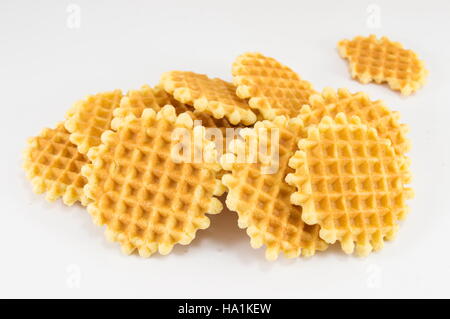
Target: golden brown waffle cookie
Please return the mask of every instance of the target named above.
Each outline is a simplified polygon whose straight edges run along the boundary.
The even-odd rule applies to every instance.
[[[199,124],[207,128],[217,128],[221,129],[224,134],[226,129],[227,128],[231,128],[236,127],[238,126],[233,125],[225,118],[217,119],[213,117],[212,116],[200,111],[195,110],[193,111],[187,111],[192,118],[194,120],[201,121]]]
[[[114,118],[123,118],[128,115],[132,114],[136,117],[140,117],[143,111],[147,108],[151,108],[158,112],[165,104],[171,104],[171,100],[169,95],[165,91],[158,88],[152,88],[147,85],[143,85],[140,89],[136,90],[132,90],[128,91],[127,95],[123,96],[118,107],[113,110],[113,114]]]
[[[428,72],[425,68],[424,64],[413,51],[404,49],[400,43],[390,41],[386,36],[378,40],[374,34],[367,37],[358,36],[351,40],[343,40],[338,43],[338,49],[341,56],[348,59],[352,77],[357,79],[363,83],[368,83],[372,81],[379,83],[387,82],[392,89],[401,91],[402,95],[409,95],[417,90],[424,84]]]
[[[108,92],[106,92],[88,96],[85,100],[80,101],[74,104],[72,108],[67,112],[65,124],[66,129],[71,133],[70,137],[70,141],[77,146],[80,153],[87,154],[90,148],[100,144],[100,138],[102,133],[110,128],[111,121],[113,117],[113,112],[119,105],[123,93],[119,90]]]
[[[165,102],[165,104],[161,104],[161,106],[168,104],[174,106],[177,114],[178,115],[184,112],[189,112],[189,114],[193,120],[201,121],[199,124],[207,128],[220,128],[225,134],[225,129],[228,128],[237,127],[228,121],[226,117],[220,118],[216,118],[209,114],[202,111],[197,110],[191,106],[176,100],[174,97],[166,92],[158,86],[153,89],[157,92],[156,94],[161,97],[159,99],[160,103]]]
[[[190,243],[194,238],[197,230],[208,228],[210,222],[207,213],[216,214],[222,210],[222,205],[215,196],[220,196],[225,189],[216,176],[221,167],[216,163],[188,163],[180,162],[173,152],[176,141],[171,136],[175,129],[182,129],[200,134],[202,146],[196,142],[189,145],[193,154],[213,146],[204,139],[204,128],[200,126],[193,128],[193,121],[187,113],[177,116],[172,106],[166,106],[156,114],[152,109],[146,109],[140,118],[129,116],[121,121],[116,121],[113,128],[118,132],[108,131],[102,135],[102,144],[90,150],[88,156],[92,163],[84,166],[81,173],[89,179],[84,191],[94,201],[87,208],[97,225],[106,225],[106,234],[110,240],[119,242],[124,253],[132,253],[136,248],[141,256],[149,256],[157,251],[167,255],[177,243],[185,245]]]
[[[120,105],[121,106],[114,110],[114,118],[124,118],[132,113],[136,117],[140,117],[145,109],[151,108],[157,112],[166,105],[173,105],[178,115],[185,112],[189,112],[189,114],[193,119],[203,121],[199,124],[211,129],[212,127],[223,128],[234,127],[226,118],[217,119],[203,112],[197,111],[192,107],[176,100],[169,94],[159,87],[151,88],[147,85],[143,85],[140,90],[130,90],[121,100]]]
[[[186,112],[188,112],[192,119],[201,122],[195,122],[194,124],[202,125],[207,128],[219,128],[225,138],[226,130],[228,128],[235,127],[225,118],[217,119],[206,113],[196,110],[192,107],[176,100],[169,94],[159,87],[152,88],[147,85],[143,85],[139,90],[131,90],[121,99],[119,107],[113,110],[114,117],[112,126],[114,126],[114,122],[121,121],[127,116],[131,114],[136,117],[140,117],[145,109],[150,108],[158,112],[164,105],[174,105],[177,115]],[[225,145],[223,141],[222,145]]]
[[[217,78],[211,79],[205,75],[192,72],[176,71],[171,71],[163,74],[161,78],[160,85],[177,100],[183,103],[191,105],[197,110],[210,114],[218,119],[225,117],[234,125],[241,123],[245,125],[252,125],[256,120],[256,116],[250,108],[245,100],[239,98],[235,92],[235,88],[232,84]]]
[[[158,86],[152,88],[147,85],[143,85],[139,90],[131,90],[121,99],[119,107],[113,110],[114,118],[124,118],[128,115],[132,114],[136,117],[140,117],[146,108],[151,108],[157,112],[166,105],[171,105],[175,107],[177,114],[189,111],[194,111],[193,108],[180,102],[176,101],[173,97]]]
[[[280,251],[290,258],[301,255],[308,256],[314,255],[317,250],[324,250],[328,246],[319,237],[319,227],[306,225],[302,220],[302,208],[290,204],[290,196],[296,189],[284,182],[286,174],[293,171],[288,165],[288,160],[295,152],[298,139],[304,134],[304,128],[302,122],[298,117],[289,120],[281,116],[269,121],[256,122],[254,129],[243,129],[242,134],[246,141],[236,140],[233,146],[234,152],[224,155],[221,160],[223,168],[231,172],[222,177],[222,182],[228,189],[228,194],[226,200],[227,207],[238,214],[238,224],[240,228],[247,228],[247,233],[251,239],[251,244],[254,249],[266,245],[266,259],[275,261]],[[270,156],[271,152],[267,152],[265,157],[260,152],[254,163],[246,162],[242,159],[249,160],[256,152],[252,151],[250,147],[255,141],[261,145],[267,145],[268,150],[277,150],[279,145],[279,158]],[[240,154],[245,154],[244,158],[239,159]],[[264,171],[270,167],[271,171]],[[270,160],[267,162],[267,154]]]
[[[80,201],[84,206],[88,202],[83,191],[86,180],[81,174],[81,167],[88,162],[87,157],[79,153],[76,146],[69,141],[69,133],[64,127],[63,123],[59,123],[54,130],[47,128],[42,131],[40,135],[29,139],[27,148],[24,153],[24,168],[33,186],[34,192],[40,194],[46,192],[46,199],[53,202],[61,196],[65,205],[73,205],[76,201]]]
[[[334,120],[330,117],[324,117],[318,125],[309,127],[307,137],[298,143],[299,151],[290,159],[289,164],[296,171],[287,176],[286,181],[298,189],[290,198],[295,205],[300,205],[303,209],[302,219],[309,225],[320,225],[320,237],[330,244],[339,239],[342,249],[347,253],[353,253],[356,244],[357,255],[366,256],[373,250],[378,250],[383,247],[384,239],[392,240],[398,228],[397,216],[404,215],[407,210],[406,200],[412,197],[413,191],[404,185],[410,183],[410,177],[401,170],[404,159],[395,155],[390,141],[379,137],[375,128],[370,128],[362,123],[358,117],[353,117],[348,121],[344,113],[339,113]]]
[[[406,136],[408,129],[407,125],[399,123],[400,113],[395,111],[391,111],[381,100],[372,101],[365,92],[350,93],[347,89],[338,89],[337,91],[331,88],[325,88],[321,94],[314,95],[310,97],[309,104],[302,107],[301,116],[306,127],[312,124],[318,124],[325,115],[334,118],[338,113],[342,112],[349,116],[359,116],[363,123],[376,128],[380,137],[390,139],[397,154],[403,155],[410,150],[410,142]]]
[[[239,97],[245,99],[249,98],[249,104],[251,108],[259,110],[265,119],[272,119],[278,115],[284,115],[292,117],[296,116],[303,104],[307,104],[310,95],[316,93],[311,84],[306,81],[301,79],[298,74],[276,60],[258,53],[245,53],[240,56],[234,61],[232,69],[233,83],[237,88],[236,92]]]

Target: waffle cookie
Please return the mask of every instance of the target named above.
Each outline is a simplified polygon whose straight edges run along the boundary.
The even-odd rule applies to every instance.
[[[334,120],[326,115],[317,126],[309,127],[307,137],[298,143],[299,151],[290,159],[289,164],[296,171],[286,176],[286,181],[298,189],[291,197],[291,202],[303,208],[302,218],[308,225],[320,225],[320,237],[330,244],[339,241],[343,250],[350,255],[356,247],[356,253],[361,256],[366,256],[373,250],[378,250],[383,247],[384,239],[392,240],[398,228],[397,216],[404,215],[407,209],[406,200],[412,197],[413,191],[406,186],[410,181],[410,176],[401,169],[404,159],[395,155],[390,141],[379,137],[375,128],[365,126],[357,116],[353,117],[348,121],[344,113],[339,113]]]
[[[197,110],[207,113],[218,119],[225,117],[234,125],[241,123],[245,125],[252,125],[256,120],[256,116],[250,108],[245,100],[241,99],[236,95],[234,86],[232,84],[217,78],[211,79],[204,75],[191,72],[177,71],[171,71],[163,74],[161,78],[160,85],[178,101],[192,106]]]
[[[140,117],[145,109],[150,108],[157,112],[162,109],[166,105],[171,105],[175,107],[177,114],[190,111],[194,111],[193,107],[180,102],[174,99],[172,95],[169,94],[157,85],[153,88],[147,85],[143,85],[139,90],[131,90],[121,99],[119,107],[113,110],[114,118],[124,118],[131,114],[136,117]]]
[[[70,137],[70,141],[78,147],[78,151],[83,154],[87,154],[90,148],[100,144],[100,138],[103,132],[109,129],[113,115],[114,109],[118,108],[123,93],[119,90],[108,92],[106,92],[88,96],[85,100],[80,101],[74,104],[72,108],[67,112],[65,124],[66,129],[71,133]]]
[[[343,40],[338,43],[338,50],[341,56],[349,60],[351,75],[363,83],[368,83],[372,81],[379,83],[386,82],[394,90],[398,90],[404,95],[409,95],[417,90],[424,84],[428,72],[425,68],[424,64],[413,51],[404,49],[400,43],[390,41],[386,36],[378,40],[374,34],[367,37],[358,36],[351,40]]]
[[[177,116],[187,111],[193,120],[202,121],[197,123],[207,128],[218,128],[223,129],[224,133],[226,128],[235,127],[225,118],[217,119],[207,113],[196,110],[192,107],[176,100],[174,97],[158,86],[155,86],[153,89],[145,85],[139,90],[130,90],[127,95],[123,97],[120,103],[120,107],[114,111],[114,117],[125,117],[130,114],[140,117],[146,108],[151,108],[156,111],[158,111],[166,105],[172,105],[175,109]]]
[[[346,89],[338,89],[337,91],[331,88],[325,88],[322,93],[311,96],[308,105],[303,106],[300,113],[305,126],[319,123],[324,116],[329,116],[333,118],[339,113],[342,112],[349,116],[358,116],[364,124],[376,128],[380,137],[390,139],[397,155],[403,155],[410,150],[410,142],[407,138],[408,126],[404,124],[399,124],[400,112],[392,111],[380,100],[372,101],[365,92],[351,93]]]
[[[113,110],[113,118],[124,118],[128,115],[132,114],[136,117],[140,117],[143,111],[147,108],[151,108],[156,111],[159,111],[164,105],[168,104],[172,104],[170,96],[163,90],[158,87],[152,88],[147,85],[143,85],[140,89],[136,90],[132,90],[128,91],[126,95],[121,98],[119,106]]]
[[[232,147],[233,152],[224,155],[221,159],[221,163],[224,169],[230,172],[222,177],[222,182],[228,189],[226,204],[229,209],[237,212],[239,228],[246,228],[253,248],[257,248],[266,245],[266,259],[275,260],[282,251],[286,257],[292,258],[300,255],[307,256],[315,255],[316,250],[324,250],[328,246],[319,237],[319,226],[309,226],[302,221],[302,208],[290,204],[290,196],[296,189],[284,182],[286,174],[293,171],[288,165],[288,160],[294,153],[297,147],[297,141],[305,133],[302,122],[298,117],[289,120],[282,116],[269,121],[262,121],[255,124],[254,129],[245,129],[240,133],[244,136],[244,140],[235,140]],[[255,153],[250,146],[255,142],[259,145],[266,145],[268,150],[277,150],[279,145],[278,157],[270,152],[265,154],[259,153],[256,159],[252,158]],[[239,159],[240,154],[245,154],[244,158]],[[271,171],[266,170],[271,167]]]
[[[245,53],[238,57],[234,62],[232,67],[233,83],[237,88],[236,93],[240,98],[247,99],[248,97],[250,107],[259,111],[265,119],[272,120],[275,116],[282,115],[295,117],[303,104],[307,104],[310,95],[316,93],[310,83],[301,79],[299,75],[286,66],[274,59],[263,55],[259,53]]]
[[[127,116],[131,114],[139,118],[147,107],[157,111],[166,105],[171,105],[175,107],[177,115],[187,112],[195,122],[193,123],[196,125],[201,125],[207,128],[219,128],[223,137],[221,140],[215,140],[217,147],[222,146],[222,154],[225,149],[226,143],[225,137],[227,128],[235,127],[225,118],[217,119],[206,113],[196,110],[192,107],[176,100],[173,97],[158,86],[151,88],[147,85],[143,85],[139,90],[131,90],[121,99],[119,107],[113,110],[114,118],[111,125],[114,126],[114,121],[120,121]]]
[[[54,130],[47,128],[42,131],[39,136],[28,139],[28,146],[24,153],[24,168],[28,178],[32,183],[34,192],[40,194],[46,192],[46,200],[53,201],[61,197],[66,205],[73,205],[76,201],[80,201],[83,205],[87,205],[87,199],[84,194],[83,188],[86,183],[86,179],[81,174],[81,167],[88,162],[87,157],[77,151],[77,147],[69,141],[69,133],[64,127],[63,123],[59,123]]]
[[[84,191],[93,202],[87,208],[97,225],[106,225],[106,235],[110,240],[119,242],[124,253],[131,253],[137,249],[140,255],[146,257],[158,251],[162,254],[168,254],[176,243],[187,245],[194,239],[197,230],[208,228],[210,222],[207,213],[216,214],[222,210],[222,205],[215,196],[220,196],[225,189],[216,175],[220,168],[220,164],[207,162],[191,163],[183,162],[173,151],[177,141],[173,139],[174,129],[182,129],[195,134],[200,134],[200,143],[196,140],[187,146],[195,154],[210,148],[209,154],[214,153],[212,143],[205,140],[203,126],[193,127],[193,121],[187,113],[177,116],[172,106],[165,106],[157,114],[151,109],[146,109],[139,119],[131,115],[120,121],[115,121],[113,128],[117,132],[107,131],[102,135],[102,144],[89,150],[88,156],[92,163],[84,166],[81,173],[89,180]]]

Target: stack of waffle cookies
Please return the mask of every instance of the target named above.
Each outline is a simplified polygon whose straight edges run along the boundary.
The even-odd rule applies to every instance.
[[[64,121],[30,139],[25,153],[24,168],[36,193],[45,193],[50,202],[60,198],[69,206],[77,202],[86,207],[94,223],[105,228],[106,238],[119,244],[123,252],[147,257],[155,253],[168,254],[176,244],[188,245],[195,238],[197,230],[208,228],[210,224],[208,215],[222,212],[224,205],[238,216],[238,227],[245,228],[253,248],[265,247],[267,260],[275,260],[281,252],[287,257],[312,256],[338,241],[344,252],[364,256],[383,247],[384,241],[393,239],[408,210],[406,203],[414,194],[408,186],[411,180],[409,159],[405,155],[411,146],[407,138],[407,125],[400,123],[400,114],[391,110],[379,100],[371,100],[364,92],[352,93],[345,89],[327,88],[320,92],[290,68],[273,59],[258,53],[245,53],[237,58],[232,65],[232,83],[192,72],[173,71],[162,74],[159,84],[154,87],[146,85],[125,94],[118,90],[92,95],[74,104],[68,112]],[[226,192],[224,203],[218,198]]]

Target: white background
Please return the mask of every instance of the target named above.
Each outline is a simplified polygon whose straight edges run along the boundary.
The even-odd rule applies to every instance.
[[[449,117],[450,52],[448,37],[450,22],[450,1],[376,1],[371,7],[368,1],[96,1],[1,1],[0,5],[0,88],[1,92],[0,221],[0,297],[287,297],[302,298],[327,297],[449,297],[450,272],[449,239],[450,228]],[[327,86],[348,88],[353,91],[365,90],[373,99],[382,99],[394,109],[402,111],[403,121],[411,126],[413,171],[416,198],[410,202],[411,213],[402,225],[396,241],[386,244],[384,250],[363,259],[343,254],[337,246],[308,259],[285,260],[282,256],[271,264],[264,259],[264,249],[252,250],[244,230],[237,229],[235,213],[225,212],[212,218],[212,227],[200,233],[190,246],[178,246],[170,256],[155,256],[148,259],[122,255],[118,245],[105,241],[102,230],[94,225],[82,206],[66,207],[59,202],[48,204],[42,196],[34,195],[21,167],[21,155],[27,137],[38,134],[43,127],[52,126],[61,120],[72,103],[88,94],[119,88],[126,90],[140,87],[143,83],[156,84],[162,72],[170,70],[190,70],[230,80],[231,63],[236,56],[247,51],[258,51],[278,59],[295,70],[320,90]],[[415,50],[425,62],[430,72],[428,84],[413,96],[403,97],[384,86],[372,84],[364,85],[350,79],[346,62],[337,55],[336,44],[339,39],[371,33],[388,36]],[[77,10],[81,23],[77,29]],[[377,12],[381,21],[377,26]]]

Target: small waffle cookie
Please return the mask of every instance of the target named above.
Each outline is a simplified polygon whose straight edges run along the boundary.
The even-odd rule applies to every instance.
[[[167,104],[171,104],[171,100],[169,95],[163,90],[157,87],[153,88],[147,85],[143,85],[140,89],[136,90],[132,90],[128,91],[126,95],[121,98],[119,107],[118,107],[113,110],[113,114],[114,118],[123,118],[131,114],[132,114],[136,117],[140,117],[143,111],[147,108],[151,108],[157,112],[164,106]]]
[[[320,225],[320,237],[330,244],[339,241],[343,250],[350,255],[356,247],[356,253],[361,256],[366,256],[373,250],[378,250],[383,247],[384,239],[390,240],[394,238],[398,228],[397,216],[404,215],[407,209],[406,200],[412,197],[413,191],[404,185],[410,183],[410,177],[402,169],[404,158],[396,156],[390,141],[379,137],[375,128],[365,126],[357,116],[353,117],[348,121],[344,113],[339,113],[334,120],[330,117],[324,117],[318,125],[309,127],[307,138],[301,140],[298,144],[299,149],[289,161],[289,166],[296,171],[288,175],[286,181],[298,189],[291,197],[292,203],[303,208],[302,218],[308,225]]]
[[[338,50],[341,56],[349,60],[349,64],[352,77],[357,79],[363,83],[368,83],[372,81],[379,83],[387,82],[392,89],[400,91],[404,95],[409,95],[419,89],[425,82],[428,71],[425,69],[424,62],[419,59],[416,53],[411,50],[405,50],[400,43],[390,41],[386,36],[378,40],[374,34],[367,37],[358,36],[351,40],[343,40],[338,43]]]
[[[110,240],[119,242],[124,253],[132,253],[136,248],[141,256],[147,257],[158,251],[162,254],[168,254],[176,243],[187,245],[194,239],[197,230],[208,228],[210,222],[206,214],[218,214],[222,209],[222,203],[214,196],[219,196],[224,192],[224,188],[217,176],[221,166],[214,162],[187,162],[173,152],[178,143],[173,134],[177,128],[195,134],[199,134],[201,143],[196,140],[184,147],[196,154],[210,148],[213,154],[213,143],[204,139],[204,127],[200,126],[193,127],[193,119],[186,113],[177,116],[174,107],[169,105],[164,107],[157,113],[151,109],[146,109],[139,119],[131,115],[120,121],[114,122],[113,131],[106,131],[102,136],[102,144],[89,150],[88,156],[92,163],[84,166],[81,173],[89,180],[84,191],[93,202],[87,208],[97,225],[106,225],[106,235]]]
[[[83,205],[87,205],[87,199],[84,194],[83,189],[86,183],[86,179],[81,174],[81,167],[89,161],[86,156],[78,152],[77,147],[69,141],[69,133],[64,127],[63,123],[59,123],[55,129],[46,128],[39,135],[28,140],[28,146],[24,153],[24,167],[28,178],[32,183],[34,192],[40,194],[46,192],[46,200],[53,201],[61,197],[66,205],[73,205],[76,201],[80,201]]]
[[[195,122],[193,123],[196,125],[201,125],[207,128],[219,128],[222,134],[221,141],[215,141],[219,147],[221,144],[225,149],[225,143],[226,129],[234,127],[226,118],[217,119],[206,113],[196,110],[192,107],[176,100],[173,97],[158,86],[151,88],[147,84],[136,90],[131,90],[121,99],[120,106],[113,111],[114,117],[111,125],[114,126],[114,122],[121,121],[130,114],[138,118],[140,117],[145,109],[150,108],[156,111],[160,110],[166,105],[171,105],[175,108],[177,115],[187,112]]]
[[[331,88],[325,88],[322,93],[311,96],[308,105],[303,106],[300,113],[305,126],[319,123],[324,116],[329,116],[333,118],[339,113],[342,112],[349,116],[358,116],[364,124],[376,128],[380,137],[390,139],[397,155],[403,155],[410,150],[410,142],[406,135],[409,130],[407,124],[400,124],[400,113],[389,109],[381,100],[372,101],[365,92],[350,93],[347,89],[338,89],[337,91]]]
[[[281,251],[286,257],[291,258],[301,255],[306,256],[314,255],[317,250],[324,250],[328,246],[319,237],[319,226],[310,226],[304,223],[301,217],[303,208],[290,204],[290,196],[296,189],[284,182],[286,174],[293,171],[288,165],[288,160],[294,153],[297,147],[297,141],[305,134],[302,122],[298,117],[288,120],[284,116],[279,116],[270,121],[257,122],[252,130],[248,128],[240,131],[245,140],[235,140],[231,147],[233,151],[221,157],[222,168],[230,173],[222,176],[222,182],[228,189],[226,204],[229,209],[238,212],[238,227],[247,229],[247,233],[251,239],[251,247],[256,248],[266,245],[266,259],[275,260]],[[278,151],[279,158],[270,153],[264,154],[252,149],[252,145],[266,146],[268,150]],[[251,158],[257,153],[256,159]]]
[[[310,83],[301,79],[299,75],[286,66],[274,59],[263,55],[259,53],[245,53],[238,57],[234,62],[232,67],[233,83],[237,88],[236,93],[240,98],[247,99],[248,97],[250,107],[259,111],[264,118],[270,120],[279,115],[283,115],[291,117],[298,115],[301,106],[308,103],[309,96],[316,92]]]
[[[159,87],[152,88],[147,85],[143,85],[139,90],[131,90],[121,99],[119,107],[114,110],[114,117],[113,121],[120,121],[127,116],[131,114],[138,118],[140,117],[145,109],[150,108],[156,111],[156,112],[160,110],[166,105],[171,105],[175,108],[177,115],[188,111],[193,120],[201,121],[199,124],[207,128],[217,128],[224,129],[233,127],[226,118],[217,119],[210,115],[196,110],[192,107],[176,100],[169,94]]]
[[[111,92],[106,92],[88,96],[85,100],[81,100],[74,104],[72,108],[67,112],[65,124],[66,129],[71,133],[70,137],[70,141],[77,146],[80,153],[87,154],[90,148],[100,144],[100,138],[103,132],[110,129],[110,126],[114,110],[118,107],[122,97],[122,93],[119,89]]]
[[[246,101],[238,97],[235,92],[235,88],[232,84],[217,78],[211,79],[205,75],[192,72],[176,71],[171,71],[163,74],[161,78],[160,85],[178,101],[192,106],[197,110],[207,113],[218,119],[226,117],[231,124],[236,125],[240,123],[246,125],[252,125],[256,120],[256,114],[251,110]]]

